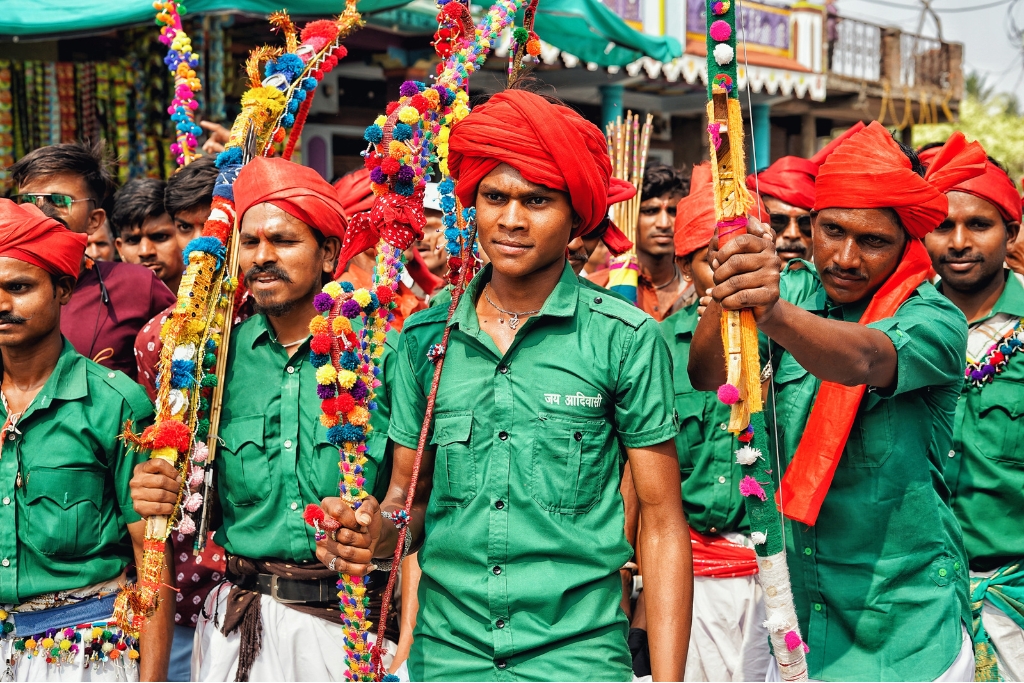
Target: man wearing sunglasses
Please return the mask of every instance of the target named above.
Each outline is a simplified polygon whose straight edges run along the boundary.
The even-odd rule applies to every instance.
[[[61,316],[61,332],[80,354],[113,370],[120,370],[134,380],[137,374],[133,345],[139,330],[155,315],[175,302],[175,296],[149,269],[133,264],[95,261],[84,257],[81,271],[72,295]],[[100,230],[108,217],[104,205],[114,187],[102,144],[75,143],[54,145],[34,150],[9,168],[18,189],[13,199],[21,204],[32,203],[60,219],[73,232],[88,235]]]

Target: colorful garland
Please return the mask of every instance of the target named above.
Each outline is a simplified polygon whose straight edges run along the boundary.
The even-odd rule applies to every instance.
[[[182,27],[181,15],[186,9],[176,0],[157,0],[152,6],[157,10],[156,21],[162,25],[159,41],[170,48],[164,61],[174,78],[174,97],[167,111],[176,125],[176,141],[169,146],[179,165],[188,165],[197,155],[197,137],[203,131],[195,121],[195,113],[199,105],[195,94],[201,90],[201,84],[195,70],[199,65],[199,56],[192,52],[191,40]]]
[[[997,341],[990,346],[984,358],[973,362],[968,359],[965,372],[965,378],[974,386],[979,388],[993,381],[996,375],[1004,370],[1011,357],[1024,347],[1024,318],[1018,322]]]

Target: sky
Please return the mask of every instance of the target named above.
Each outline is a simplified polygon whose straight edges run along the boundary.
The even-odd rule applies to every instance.
[[[938,13],[941,24],[941,37],[947,41],[964,43],[965,75],[972,70],[986,76],[988,85],[994,85],[997,91],[1014,93],[1024,102],[1024,67],[1021,56],[1020,41],[1015,47],[1008,34],[1007,11],[1012,12],[1018,26],[1024,28],[1024,0],[930,0],[933,9]],[[921,0],[834,0],[840,15],[863,20],[880,25],[895,26],[910,32],[916,31],[921,13]],[[937,35],[934,21],[927,17],[921,34],[933,37]]]

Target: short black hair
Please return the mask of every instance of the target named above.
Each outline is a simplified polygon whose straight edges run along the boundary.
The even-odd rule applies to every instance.
[[[662,196],[666,194],[676,194],[682,196],[686,191],[686,182],[681,172],[674,168],[660,162],[652,162],[647,164],[644,172],[641,195],[641,201]]]
[[[923,178],[925,174],[925,168],[921,162],[917,152],[911,147],[904,144],[893,137],[894,140],[904,154],[911,162],[912,171]]]
[[[93,143],[78,142],[52,145],[35,149],[20,159],[9,168],[13,181],[20,186],[38,177],[61,174],[73,174],[82,178],[90,193],[90,197],[96,201],[96,208],[101,208],[115,188],[114,178],[109,168],[110,160],[103,140]]]
[[[212,195],[218,173],[213,156],[203,156],[181,168],[168,179],[164,192],[164,206],[168,214],[173,218],[176,214],[202,206],[209,206],[212,201]]]
[[[119,237],[124,231],[137,229],[149,218],[157,217],[166,213],[164,202],[165,182],[152,178],[136,178],[125,184],[115,195],[113,211],[110,216],[110,224],[115,237]]]

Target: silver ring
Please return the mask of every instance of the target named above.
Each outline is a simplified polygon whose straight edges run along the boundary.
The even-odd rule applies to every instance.
[[[336,562],[339,557],[335,555],[327,566],[332,571],[337,571],[335,565]]]

